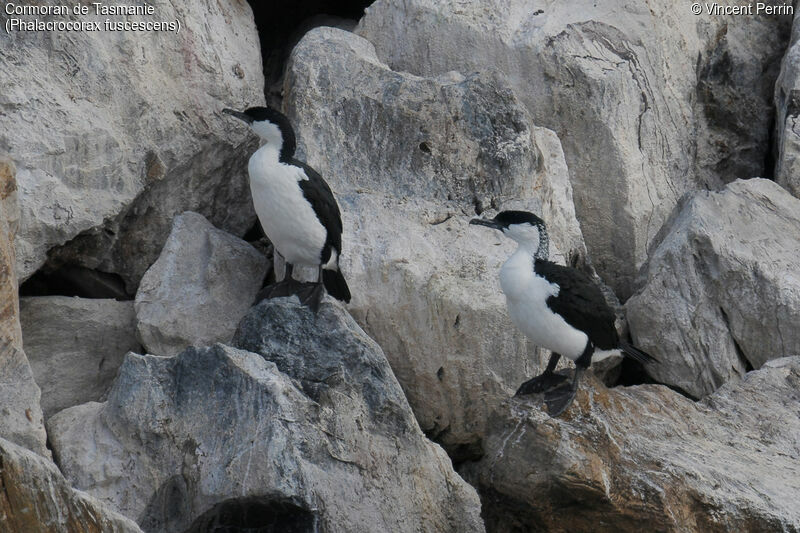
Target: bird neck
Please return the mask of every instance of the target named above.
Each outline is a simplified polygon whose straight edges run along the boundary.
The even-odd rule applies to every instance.
[[[539,241],[537,249],[534,254],[534,259],[545,260],[549,260],[549,236],[544,226],[540,224],[539,229]]]
[[[280,153],[275,144],[267,142],[267,143],[262,145],[257,151],[258,156],[260,160],[264,163],[271,163],[276,164],[281,161],[280,157]]]
[[[283,163],[289,163],[293,158],[295,151],[295,144],[293,135],[289,143],[285,139],[282,143],[280,138],[267,138],[263,137],[260,137],[262,145],[259,150],[266,150],[264,153],[265,158],[267,156],[270,161],[274,160]]]
[[[549,260],[549,237],[545,228],[541,226],[538,227],[539,238],[538,242],[534,241],[524,241],[520,242],[516,253],[524,253],[532,257],[537,260]]]

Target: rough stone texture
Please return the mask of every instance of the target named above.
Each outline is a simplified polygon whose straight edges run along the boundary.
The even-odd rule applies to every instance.
[[[267,300],[249,312],[240,326],[233,343],[262,355],[221,345],[189,350],[170,358],[129,354],[106,404],[88,404],[63,411],[48,421],[52,442],[68,479],[81,489],[118,507],[125,515],[136,519],[145,531],[184,531],[193,522],[197,530],[213,516],[221,517],[220,506],[243,509],[284,507],[290,523],[307,525],[297,531],[365,532],[380,531],[483,531],[477,493],[454,473],[449,459],[439,447],[424,438],[380,348],[338,304],[324,302],[317,316],[291,299]]]
[[[252,305],[267,271],[267,259],[251,245],[211,225],[201,214],[187,212],[175,217],[171,232],[158,259],[143,277],[135,302],[138,335],[147,352],[158,355],[175,355],[191,345],[198,346],[229,341],[241,319]]]
[[[0,531],[14,533],[142,533],[136,524],[82,492],[73,490],[53,463],[0,437]]]
[[[481,491],[487,531],[604,531],[627,532],[654,531],[753,532],[800,531],[800,507],[796,504],[800,488],[800,439],[800,357],[790,357],[771,361],[736,383],[729,383],[701,402],[695,403],[663,386],[651,385],[609,389],[590,377],[580,389],[576,400],[563,417],[551,420],[539,404],[511,399],[493,420],[492,436],[487,441],[488,454],[481,462],[466,465],[461,473]]]
[[[775,131],[775,143],[773,150],[775,157],[775,180],[795,196],[800,198],[800,118],[800,61],[800,24],[795,23],[792,28],[791,41],[781,66],[781,71],[775,86],[774,102],[776,110]]]
[[[477,208],[524,208],[541,214],[551,227],[554,259],[580,261],[586,253],[573,208],[566,166],[557,137],[549,130],[532,127],[525,110],[500,80],[450,73],[432,79],[392,71],[377,59],[371,44],[356,35],[330,28],[311,30],[295,48],[287,72],[285,104],[298,133],[299,152],[329,181],[341,205],[344,224],[342,267],[354,294],[349,310],[384,349],[424,431],[457,458],[480,453],[480,440],[492,402],[513,392],[524,377],[540,368],[539,357],[509,321],[496,272],[514,248],[497,233],[467,225]]]
[[[242,1],[203,1],[188,8],[183,1],[159,0],[152,2],[156,15],[146,17],[54,16],[56,20],[79,19],[85,21],[181,21],[181,32],[87,32],[3,31],[0,40],[0,149],[12,153],[17,163],[21,211],[20,230],[17,236],[17,270],[22,282],[44,263],[49,249],[81,236],[54,255],[53,262],[66,261],[122,275],[132,290],[159,252],[175,215],[189,208],[205,214],[217,225],[233,232],[244,232],[254,220],[246,178],[246,158],[255,145],[246,131],[220,112],[223,107],[263,103],[263,79],[257,35],[249,5]],[[0,24],[10,17],[2,10]]]
[[[132,302],[98,299],[88,299],[57,296],[21,298],[20,303],[20,320],[22,327],[25,350],[37,383],[41,390],[41,405],[44,416],[48,417],[65,408],[104,398],[114,379],[126,353],[130,351],[140,351],[140,345],[136,337],[136,319]]]
[[[574,190],[576,209],[594,266],[623,300],[630,295],[637,267],[644,261],[649,244],[684,191],[763,174],[768,147],[772,85],[788,35],[790,17],[692,15],[690,9],[666,0],[643,2],[581,0],[576,2],[514,0],[507,2],[486,2],[482,0],[378,0],[368,9],[356,32],[374,43],[379,57],[394,69],[429,76],[455,69],[464,72],[495,70],[503,73],[538,125],[555,130],[563,145]]]
[[[17,291],[17,278],[15,268],[15,251],[13,242],[18,219],[18,210],[16,199],[15,165],[7,157],[0,155],[0,437],[49,457],[49,453],[45,446],[46,437],[39,400],[40,392],[22,347],[22,338],[19,320],[19,307]]]
[[[667,224],[642,273],[641,288],[627,303],[627,316],[634,343],[659,358],[662,363],[648,367],[648,372],[660,382],[676,386],[696,397],[708,394],[730,379],[743,375],[749,368],[759,368],[769,359],[800,352],[800,258],[800,201],[770,180],[753,179],[733,182],[720,192],[699,192],[685,199]]]

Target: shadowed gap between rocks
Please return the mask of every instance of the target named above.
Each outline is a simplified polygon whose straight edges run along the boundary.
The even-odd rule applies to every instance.
[[[39,270],[19,287],[19,296],[23,297],[32,296],[63,296],[99,299],[114,299],[120,301],[133,300],[133,295],[126,290],[122,277],[117,274],[104,272],[77,265],[71,265],[67,264],[54,268],[47,265]]]
[[[659,382],[648,374],[646,370],[642,364],[629,358],[625,358],[620,365],[620,374],[615,383],[609,385],[609,388],[626,387],[651,384],[662,385],[670,389],[688,399],[696,402],[700,400],[679,387]]]
[[[312,512],[290,502],[269,500],[265,498],[253,497],[227,500],[216,505],[197,518],[184,533],[312,533],[317,530],[316,517]]]
[[[268,104],[278,107],[282,98],[281,87],[285,64],[293,48],[304,34],[314,27],[328,25],[351,30],[364,14],[364,10],[372,4],[372,0],[303,0],[299,2],[292,2],[285,0],[266,2],[255,0],[248,0],[253,12],[260,39],[265,85],[265,97]]]

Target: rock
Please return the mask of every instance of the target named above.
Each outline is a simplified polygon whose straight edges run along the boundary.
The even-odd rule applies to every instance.
[[[593,357],[591,363],[591,369],[594,375],[605,385],[609,387],[614,386],[619,380],[622,370],[622,363],[625,357],[620,353],[611,353],[603,358]]]
[[[186,212],[174,218],[172,230],[158,259],[143,277],[135,302],[138,334],[147,351],[157,355],[175,355],[191,345],[197,346],[229,341],[238,323],[251,306],[267,271],[267,259],[249,244],[215,227],[198,213]]]
[[[113,300],[74,298],[58,296],[24,298],[20,299],[20,321],[22,326],[25,349],[37,383],[41,389],[41,404],[44,416],[48,417],[65,408],[105,398],[127,351],[140,351],[141,347],[136,337],[136,319],[132,301],[120,302]]]
[[[16,196],[15,165],[6,157],[0,155],[0,437],[48,457],[50,453],[45,446],[46,438],[40,404],[40,389],[36,384],[28,361],[22,347],[22,337],[19,319],[19,307],[15,266],[15,251],[13,243],[18,219]]]
[[[393,71],[378,60],[371,44],[358,36],[330,28],[318,28],[307,33],[295,49],[288,65],[285,98],[288,114],[297,132],[299,153],[330,182],[342,209],[344,227],[342,268],[354,295],[348,310],[385,351],[424,431],[460,460],[480,454],[480,440],[493,402],[512,393],[530,375],[544,364],[510,322],[497,278],[498,269],[514,248],[498,234],[467,225],[476,209],[523,208],[541,214],[551,227],[554,259],[579,263],[586,253],[571,201],[571,189],[559,141],[552,131],[532,126],[526,111],[502,81],[479,75],[448,74],[429,79]]]
[[[537,403],[511,399],[493,420],[486,458],[462,468],[462,474],[481,492],[487,531],[737,531],[748,532],[800,530],[800,508],[796,505],[800,488],[799,443],[800,421],[800,356],[773,360],[740,381],[729,383],[697,404],[663,386],[649,385],[609,389],[591,377],[581,387],[574,403],[563,417],[552,420]]]
[[[800,46],[797,42],[800,38],[800,24],[794,24],[792,28],[791,41],[782,62],[780,74],[774,88],[774,102],[776,111],[775,130],[775,144],[773,148],[773,153],[775,157],[775,180],[795,196],[800,198],[800,139],[800,122],[798,118],[800,114]]]
[[[17,227],[19,211],[17,201],[17,193],[15,176],[16,170],[14,162],[0,154],[0,339],[19,348],[22,341],[18,315],[17,279],[14,267],[15,263],[15,250],[13,242]]]
[[[264,301],[247,314],[237,332],[233,343],[261,354],[219,345],[191,349],[171,358],[128,354],[107,402],[86,404],[61,412],[49,421],[50,436],[67,478],[78,487],[114,505],[148,531],[203,531],[203,524],[222,521],[232,508],[242,518],[239,528],[255,527],[254,520],[265,520],[258,526],[286,530],[292,524],[299,531],[483,531],[477,494],[453,472],[448,456],[423,436],[381,350],[339,305],[326,300],[317,315],[288,298]]]
[[[134,523],[82,492],[72,489],[58,469],[52,462],[41,457],[0,437],[0,530],[11,533],[44,533],[49,532],[80,533],[92,531],[115,533],[142,533]]]
[[[619,1],[543,2],[534,6],[526,0],[504,2],[417,0],[398,2],[379,0],[368,8],[356,31],[375,45],[378,57],[395,69],[429,77],[450,71],[501,71],[527,108],[534,123],[555,130],[563,145],[574,192],[576,210],[593,264],[622,300],[631,294],[636,270],[645,260],[648,246],[684,192],[760,174],[768,152],[770,93],[787,37],[789,18],[760,16],[696,16],[666,0],[635,4]]]
[[[41,455],[50,458],[50,453],[46,446],[46,435],[40,402],[40,390],[34,380],[34,376],[24,352],[6,339],[0,339],[0,437],[31,450]]]
[[[180,21],[180,31],[56,32],[13,31],[0,35],[0,47],[7,52],[0,59],[0,79],[4,79],[0,107],[0,147],[13,155],[17,165],[21,211],[20,230],[17,236],[17,269],[21,282],[44,264],[49,249],[67,243],[66,247],[50,253],[52,263],[67,262],[122,275],[131,290],[158,255],[175,215],[189,208],[205,215],[216,225],[234,233],[244,233],[254,220],[246,177],[246,160],[256,144],[249,132],[221,113],[221,108],[263,102],[263,80],[258,38],[248,3],[203,1],[196,9],[187,9],[182,1],[164,0],[154,5],[155,16],[126,18],[90,15],[70,18],[88,22]],[[0,25],[10,18],[33,19],[29,16],[16,17],[0,12]]]
[[[642,272],[641,289],[627,302],[627,316],[634,343],[660,359],[661,363],[646,369],[657,381],[678,387],[694,397],[700,397],[712,392],[725,382],[743,375],[750,368],[760,368],[767,360],[800,351],[800,279],[795,273],[800,272],[800,201],[770,180],[753,179],[733,182],[720,192],[698,192],[682,201],[664,230]]]
[[[298,134],[298,152],[321,172],[337,192],[373,192],[408,200],[430,200],[439,203],[452,202],[472,212],[496,207],[514,200],[538,200],[543,204],[539,211],[551,225],[555,243],[564,254],[586,254],[571,200],[571,190],[558,137],[546,129],[533,127],[524,108],[501,79],[451,72],[431,79],[393,71],[378,59],[373,46],[366,40],[348,32],[331,28],[317,28],[306,34],[291,55],[285,86],[287,112]],[[341,157],[343,149],[349,157]]]

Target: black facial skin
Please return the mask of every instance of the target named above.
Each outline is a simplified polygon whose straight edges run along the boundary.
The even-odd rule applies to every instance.
[[[237,118],[243,121],[248,124],[252,124],[254,118],[249,115],[245,113],[234,110],[227,108],[222,110],[223,113],[228,114]]]

